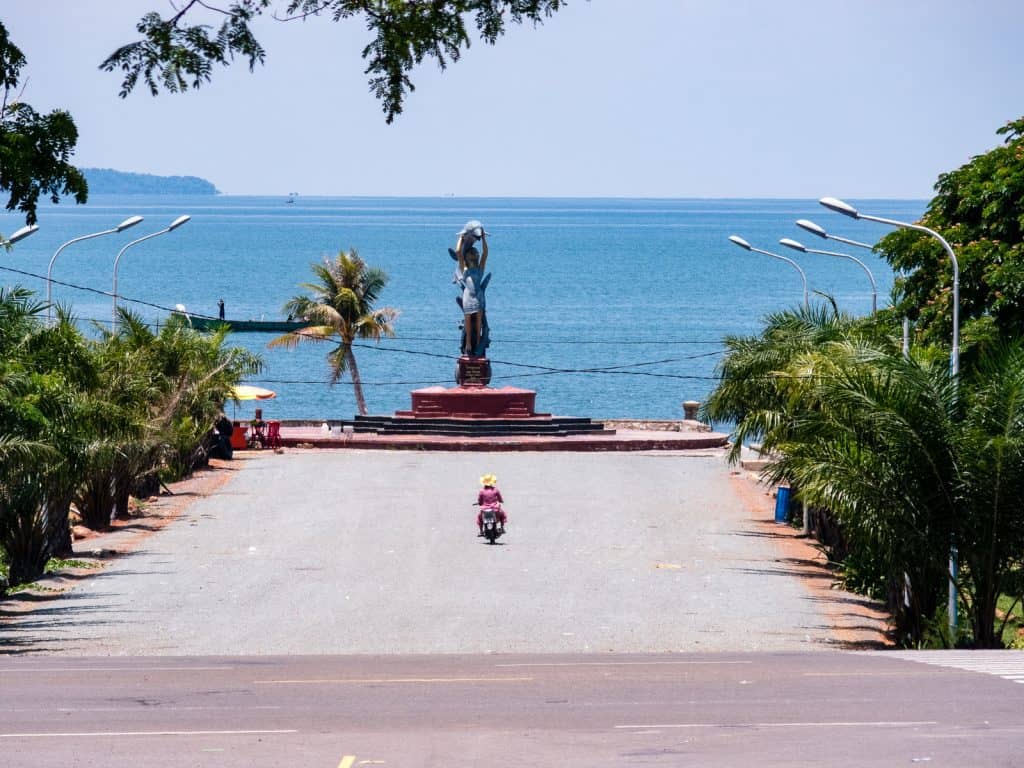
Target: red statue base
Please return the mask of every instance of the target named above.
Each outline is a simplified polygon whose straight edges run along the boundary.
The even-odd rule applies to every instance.
[[[396,417],[429,418],[479,418],[512,419],[549,418],[551,414],[538,414],[534,412],[536,391],[510,387],[491,388],[487,386],[491,378],[490,364],[487,358],[463,356],[458,362],[456,377],[459,386],[452,388],[436,386],[412,391],[412,411],[397,411]]]

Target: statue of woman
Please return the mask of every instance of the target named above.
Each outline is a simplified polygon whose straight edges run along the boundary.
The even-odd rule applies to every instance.
[[[462,348],[463,354],[481,357],[485,355],[488,340],[486,330],[486,307],[485,294],[490,275],[485,273],[488,249],[485,232],[479,222],[471,221],[464,227],[452,255],[458,260],[454,280],[463,290],[457,301],[462,308],[464,316],[464,328]],[[482,253],[477,251],[473,243],[480,239]]]

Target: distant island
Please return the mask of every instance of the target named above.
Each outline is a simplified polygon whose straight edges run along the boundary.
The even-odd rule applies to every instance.
[[[90,194],[144,194],[159,195],[163,194],[198,195],[213,195],[220,194],[216,187],[209,181],[195,176],[161,176],[97,168],[80,168],[87,180]]]

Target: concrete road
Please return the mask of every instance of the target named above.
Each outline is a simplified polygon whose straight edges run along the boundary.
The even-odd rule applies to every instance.
[[[923,654],[789,653],[620,655],[311,657],[92,658],[42,657],[0,659],[0,764],[14,768],[189,766],[193,768],[408,766],[458,767],[555,766],[562,768],[631,765],[773,768],[814,765],[864,767],[912,765],[989,767],[1020,765],[1024,731],[1024,686],[1005,678],[1024,677],[1024,653],[971,654],[970,664],[996,675],[932,666],[932,662],[957,661],[957,654]]]
[[[212,497],[195,502],[180,521],[144,541],[143,547],[24,619],[5,622],[5,633],[22,650],[89,655],[316,654],[321,653],[624,652],[777,650],[827,646],[832,636],[819,608],[801,583],[776,564],[775,542],[759,533],[730,478],[721,453],[639,454],[527,453],[493,455],[370,451],[296,451],[250,455],[235,478]],[[508,534],[494,547],[475,537],[475,500],[480,474],[496,472],[511,519]]]

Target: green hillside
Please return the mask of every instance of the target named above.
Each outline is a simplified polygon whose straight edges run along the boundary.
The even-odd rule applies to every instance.
[[[152,194],[216,195],[220,192],[210,181],[194,176],[160,176],[148,174],[124,172],[111,169],[89,168],[80,168],[87,180],[90,194]]]

